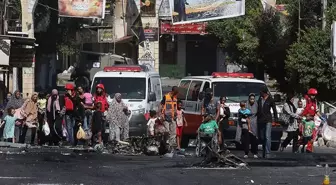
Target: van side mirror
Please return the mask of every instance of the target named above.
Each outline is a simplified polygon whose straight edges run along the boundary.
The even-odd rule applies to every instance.
[[[151,102],[156,101],[156,94],[154,92],[150,92],[148,96],[148,102]]]
[[[203,100],[205,96],[205,92],[203,91],[201,92],[199,92],[198,98],[201,102]]]
[[[275,99],[273,100],[277,103],[281,102],[281,95],[279,94],[275,94],[273,99]]]

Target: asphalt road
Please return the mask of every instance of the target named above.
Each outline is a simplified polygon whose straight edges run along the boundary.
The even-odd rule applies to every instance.
[[[70,184],[99,185],[125,184],[150,185],[192,184],[190,185],[209,184],[242,185],[248,184],[267,185],[287,184],[286,185],[306,184],[309,185],[318,185],[322,183],[324,172],[324,168],[316,166],[327,163],[333,168],[336,164],[336,160],[335,149],[325,148],[318,148],[315,154],[292,154],[287,151],[282,153],[276,152],[273,159],[268,160],[258,159],[247,159],[250,168],[249,170],[237,169],[206,169],[189,167],[201,159],[192,157],[180,158],[170,158],[147,156],[121,156],[108,154],[86,153],[76,153],[68,149],[31,149],[25,152],[19,152],[14,150],[9,153],[10,149],[2,149],[0,155],[0,185],[53,184],[65,185]],[[331,174],[331,184],[336,184],[336,178]],[[242,156],[242,151],[232,151],[240,156]]]

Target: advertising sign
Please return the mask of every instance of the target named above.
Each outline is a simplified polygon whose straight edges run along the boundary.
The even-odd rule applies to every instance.
[[[68,17],[92,18],[101,18],[103,19],[105,15],[105,6],[106,0],[58,0],[59,16]]]
[[[101,43],[109,43],[113,42],[113,29],[109,28],[105,29],[98,29],[98,42]]]
[[[156,15],[156,10],[155,12],[156,6],[156,0],[140,0],[140,10],[141,16],[151,16],[155,17]]]
[[[245,0],[187,0],[170,0],[170,5],[172,20],[173,24],[181,24],[199,22],[214,20],[235,17],[245,15]]]
[[[159,17],[169,17],[170,20],[171,18],[171,13],[170,9],[169,0],[162,0],[159,10]]]
[[[8,66],[9,64],[10,49],[11,47],[10,48],[11,43],[10,40],[4,39],[6,40],[0,40],[0,66]]]
[[[158,28],[145,28],[144,31],[145,39],[151,41],[157,41],[158,39]]]
[[[183,24],[173,25],[169,22],[161,22],[161,31],[160,29],[161,34],[200,34],[207,34],[206,31],[207,22],[199,23],[193,23]]]

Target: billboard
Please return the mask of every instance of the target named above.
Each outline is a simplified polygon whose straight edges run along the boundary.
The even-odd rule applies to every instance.
[[[66,17],[70,17],[91,18],[101,18],[103,19],[105,15],[105,6],[106,0],[58,0],[59,16]]]
[[[140,12],[141,16],[146,16],[155,17],[156,15],[156,0],[140,0]]]
[[[181,24],[199,22],[214,20],[220,19],[229,18],[245,15],[245,0],[186,0],[170,0],[170,5],[172,20],[173,24]]]

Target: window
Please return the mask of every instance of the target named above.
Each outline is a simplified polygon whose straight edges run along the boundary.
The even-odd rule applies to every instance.
[[[116,93],[121,93],[123,99],[145,99],[146,95],[146,78],[142,78],[122,77],[124,78],[116,77],[96,77],[93,82],[91,93],[95,93],[95,89],[96,85],[102,83],[105,87],[105,91],[112,99]]]
[[[202,92],[203,91],[204,91],[209,88],[210,88],[210,83],[209,82],[205,82],[203,88]]]
[[[189,101],[197,101],[198,99],[199,94],[203,81],[192,81],[191,85],[190,83],[190,89],[189,87],[187,99]]]
[[[152,86],[150,78],[148,80],[148,93],[153,92],[152,90]]]
[[[186,96],[190,83],[192,82],[189,80],[183,80],[180,82],[179,89],[178,99],[183,100],[187,99],[186,98]]]
[[[228,102],[238,102],[249,99],[248,98],[248,94],[252,93],[256,94],[257,98],[263,88],[266,88],[266,85],[263,83],[240,82],[239,82],[214,82],[213,84],[214,96],[218,97],[222,96],[226,96],[228,98]]]

